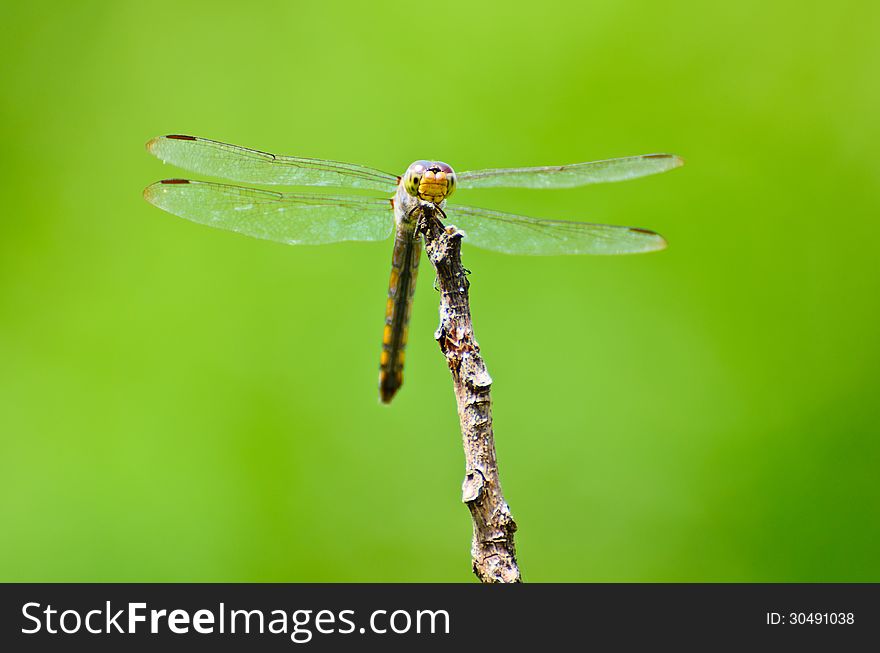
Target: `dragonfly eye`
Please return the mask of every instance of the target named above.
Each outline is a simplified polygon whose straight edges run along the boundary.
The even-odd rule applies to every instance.
[[[420,160],[411,164],[407,170],[403,178],[404,188],[409,195],[417,198],[419,194],[419,187],[426,172],[430,164],[428,161]]]
[[[456,176],[452,167],[445,163],[441,162],[436,162],[432,166],[445,176],[446,182],[446,188],[445,197],[448,197],[454,193],[456,185]]]

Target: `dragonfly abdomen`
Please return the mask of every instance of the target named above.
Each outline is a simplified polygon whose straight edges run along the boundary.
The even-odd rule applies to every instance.
[[[379,388],[381,401],[388,404],[402,384],[408,326],[415,288],[422,243],[418,238],[412,224],[403,223],[398,225],[394,245],[383,336],[383,347],[380,362]]]

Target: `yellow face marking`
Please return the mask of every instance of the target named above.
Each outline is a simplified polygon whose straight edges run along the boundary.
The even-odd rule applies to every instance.
[[[410,196],[417,197],[421,200],[438,204],[451,195],[455,189],[455,173],[449,165],[442,162],[420,160],[411,164],[401,181],[406,191]]]
[[[448,182],[446,173],[442,171],[436,172],[429,170],[425,172],[418,189],[418,195],[421,200],[439,203],[448,195]]]

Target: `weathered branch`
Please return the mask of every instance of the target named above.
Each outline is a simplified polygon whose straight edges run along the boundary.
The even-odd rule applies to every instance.
[[[469,282],[460,258],[462,234],[452,226],[445,228],[438,218],[437,211],[426,209],[418,227],[425,239],[426,252],[436,271],[441,298],[440,309],[440,323],[435,336],[451,370],[457,402],[466,461],[466,473],[462,488],[462,500],[469,508],[473,523],[472,558],[473,570],[482,583],[499,583],[522,582],[515,554],[514,533],[517,527],[502,493],[497,466],[491,412],[490,388],[492,383],[474,336],[469,306]]]

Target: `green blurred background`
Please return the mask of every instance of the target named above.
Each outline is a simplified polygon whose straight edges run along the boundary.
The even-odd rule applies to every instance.
[[[477,334],[494,380],[496,434],[504,489],[520,527],[517,544],[526,581],[880,581],[880,443],[878,437],[880,138],[880,6],[873,2],[762,2],[382,3],[213,2],[4,3],[2,11],[0,332],[0,581],[470,581],[470,519],[460,500],[463,460],[450,375],[433,339],[438,301],[427,266],[418,282],[404,388],[390,407],[378,405],[376,381],[392,242],[293,248],[193,225],[144,203],[140,190],[154,180],[185,174],[147,155],[143,143],[155,134],[189,133],[275,152],[357,162],[398,173],[416,158],[441,158],[459,169],[562,163],[659,151],[684,155],[684,169],[637,181],[565,191],[471,191],[466,203],[532,215],[637,225],[663,232],[671,247],[661,254],[614,258],[517,258],[465,248]]]

